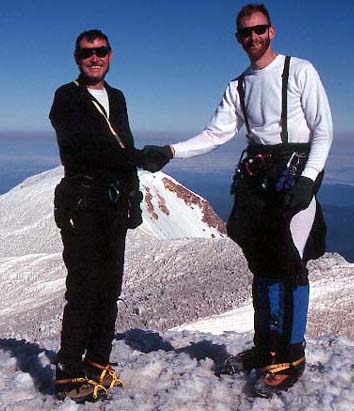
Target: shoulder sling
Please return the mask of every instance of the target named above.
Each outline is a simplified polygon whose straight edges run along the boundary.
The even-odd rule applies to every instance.
[[[287,117],[287,91],[289,74],[290,62],[290,56],[286,56],[285,58],[283,70],[282,75],[282,101],[281,124],[282,129],[281,132],[281,137],[282,143],[288,143]],[[238,78],[238,84],[237,88],[240,100],[241,109],[244,117],[245,124],[247,131],[247,135],[251,135],[250,128],[248,118],[245,105],[245,96],[243,84],[245,76],[245,73],[242,73]]]
[[[93,96],[88,92],[87,92],[92,102],[96,108],[98,112],[102,115],[106,122],[112,134],[117,141],[121,148],[125,149],[125,145],[122,140],[114,129],[104,109],[94,96]],[[73,83],[79,87],[81,87],[79,83],[76,79]]]

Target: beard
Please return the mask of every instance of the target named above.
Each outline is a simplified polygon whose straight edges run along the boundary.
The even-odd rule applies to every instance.
[[[243,48],[248,55],[251,61],[255,61],[259,59],[263,56],[270,46],[270,39],[268,35],[268,37],[264,39],[262,38],[258,38],[254,40],[250,39],[246,42],[248,43],[243,44]]]

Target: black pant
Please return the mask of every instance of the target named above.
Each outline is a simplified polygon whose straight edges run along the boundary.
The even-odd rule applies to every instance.
[[[68,273],[66,281],[67,290],[65,295],[67,302],[64,309],[61,339],[61,346],[58,356],[58,360],[64,367],[68,374],[80,375],[82,371],[82,357],[86,351],[86,356],[96,362],[104,364],[108,362],[111,351],[117,313],[117,300],[121,291],[123,272],[127,214],[124,204],[105,203],[100,205],[96,202],[92,207],[86,201],[84,209],[73,205],[73,209],[62,207],[65,215],[60,217],[61,207],[59,202],[66,198],[62,193],[56,196],[56,219],[59,226],[64,247],[63,257]]]
[[[316,215],[304,250],[303,257],[300,256],[293,239],[290,224],[294,216],[294,211],[285,209],[282,205],[282,192],[278,192],[273,188],[274,184],[267,174],[257,176],[246,176],[238,182],[234,190],[234,205],[227,223],[228,236],[240,246],[247,260],[250,269],[255,276],[287,281],[297,286],[308,284],[308,274],[306,266],[308,260],[319,258],[325,251],[326,228],[320,205],[316,202]],[[262,188],[262,181],[267,181],[269,186],[265,189]]]

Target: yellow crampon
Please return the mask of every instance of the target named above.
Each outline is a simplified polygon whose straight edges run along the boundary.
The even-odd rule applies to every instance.
[[[261,368],[260,370],[265,373],[270,374],[276,374],[289,369],[296,367],[305,361],[305,355],[297,360],[292,362],[286,363],[272,364]],[[275,357],[275,354],[274,356],[272,352],[273,357]]]
[[[88,392],[83,395],[88,397],[92,394],[92,398],[95,402],[99,398],[99,394],[103,392],[106,395],[108,392],[106,388],[102,385],[95,381],[84,377],[80,377],[78,378],[71,378],[59,380],[55,380],[55,385],[76,384],[81,384],[81,386],[78,386],[79,390],[86,386],[87,387],[93,386],[89,389],[92,389],[92,393]],[[80,399],[80,393],[74,393],[75,389],[74,386],[72,389],[63,392],[65,396],[67,396],[73,399]]]
[[[102,371],[99,377],[98,378],[98,382],[101,386],[102,385],[108,389],[112,389],[115,386],[119,386],[123,388],[124,388],[124,383],[117,374],[115,370],[112,367],[110,363],[104,366],[100,364],[94,362],[88,359],[84,360],[90,365],[101,370]],[[109,384],[104,384],[105,380],[107,381],[108,380],[107,376],[109,376],[110,381]]]
[[[88,378],[87,383],[93,385],[93,393],[92,395],[94,400],[96,400],[98,397],[99,391],[103,390],[106,395],[108,392],[106,388],[102,385],[93,380],[89,380]]]

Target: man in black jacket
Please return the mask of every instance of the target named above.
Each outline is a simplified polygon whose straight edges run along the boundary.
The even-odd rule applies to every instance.
[[[75,60],[81,72],[77,80],[58,88],[50,113],[50,119],[56,132],[61,160],[64,167],[65,176],[55,190],[55,220],[60,229],[64,247],[63,257],[68,273],[66,283],[66,305],[64,309],[60,349],[58,355],[55,387],[58,398],[69,397],[78,402],[100,398],[111,388],[122,383],[109,362],[117,312],[117,301],[121,292],[126,232],[128,228],[133,229],[142,223],[140,204],[143,195],[139,190],[139,184],[136,166],[155,171],[166,163],[164,157],[146,150],[142,151],[135,148],[133,138],[129,125],[125,100],[122,92],[109,86],[104,80],[112,58],[112,51],[107,36],[97,29],[81,33],[76,42]]]

